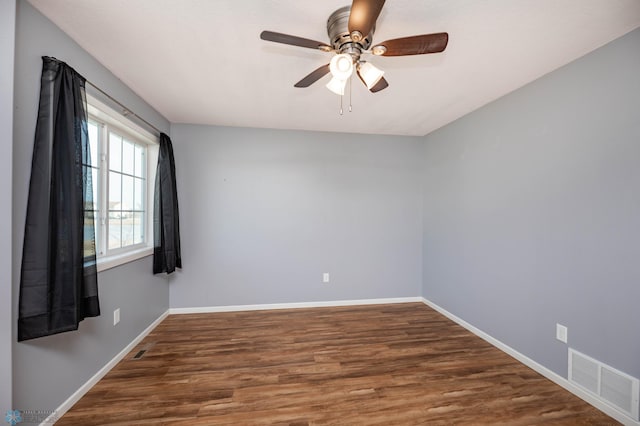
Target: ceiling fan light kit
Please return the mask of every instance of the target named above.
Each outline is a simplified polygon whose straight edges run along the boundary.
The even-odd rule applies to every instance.
[[[346,80],[352,75],[353,69],[353,60],[350,54],[343,54],[336,55],[331,59],[329,68],[331,73],[334,78],[341,80]]]
[[[328,89],[332,92],[340,96],[344,96],[347,80],[342,80],[335,78],[337,77],[332,77],[332,78],[326,85],[327,89]]]
[[[359,78],[373,94],[390,86],[384,77],[384,72],[368,62],[361,59],[362,54],[372,54],[378,56],[401,56],[437,53],[444,51],[448,43],[448,33],[427,34],[388,40],[372,46],[376,22],[386,0],[353,0],[351,6],[345,6],[333,12],[327,20],[327,31],[329,38],[329,44],[286,34],[264,31],[259,35],[262,40],[315,49],[325,52],[332,52],[336,54],[327,65],[321,66],[296,83],[294,87],[308,87],[327,74],[332,73],[332,79],[325,87],[343,97],[347,80],[352,76],[354,67]]]
[[[370,91],[383,77],[384,73],[385,72],[379,69],[369,62],[360,61],[358,65],[358,73],[362,80]]]

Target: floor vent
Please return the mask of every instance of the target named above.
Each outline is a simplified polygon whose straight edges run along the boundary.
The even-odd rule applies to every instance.
[[[638,379],[617,370],[596,360],[569,348],[569,381],[578,385],[619,410],[635,420],[639,420],[639,412],[640,404],[639,399],[640,383]]]
[[[147,350],[140,350],[140,351],[136,353],[136,355],[132,358],[134,359],[138,359],[142,358],[146,351]]]
[[[140,348],[140,350],[134,355],[132,359],[136,360],[140,359],[144,356],[146,352],[153,348],[155,346],[156,342],[149,342]]]

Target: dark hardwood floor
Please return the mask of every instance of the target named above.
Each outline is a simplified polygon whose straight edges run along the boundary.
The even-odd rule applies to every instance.
[[[552,425],[613,425],[617,422],[512,358],[421,303],[183,315],[170,315],[70,410],[59,420],[58,425],[131,425],[154,424],[189,425],[448,425],[455,424]],[[147,350],[140,359],[133,359],[140,350]]]

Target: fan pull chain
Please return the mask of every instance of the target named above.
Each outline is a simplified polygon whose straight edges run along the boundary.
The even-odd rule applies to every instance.
[[[348,111],[352,113],[352,84],[353,74],[349,79],[349,102]],[[343,101],[344,95],[340,95],[340,115],[343,115],[344,110],[343,109]]]

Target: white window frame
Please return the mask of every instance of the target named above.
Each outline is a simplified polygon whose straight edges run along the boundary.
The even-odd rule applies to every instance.
[[[98,156],[100,171],[99,183],[100,187],[99,202],[100,216],[94,219],[96,235],[100,235],[100,244],[96,247],[97,269],[100,272],[153,254],[153,217],[155,178],[159,145],[158,137],[135,123],[91,95],[87,94],[88,114],[89,120],[98,123],[101,136],[102,145]],[[106,157],[108,140],[107,127],[112,128],[118,135],[129,138],[137,143],[142,143],[146,145],[146,190],[145,235],[145,243],[107,251],[108,239],[106,222],[108,217],[108,191],[107,180],[102,177],[108,175]]]

